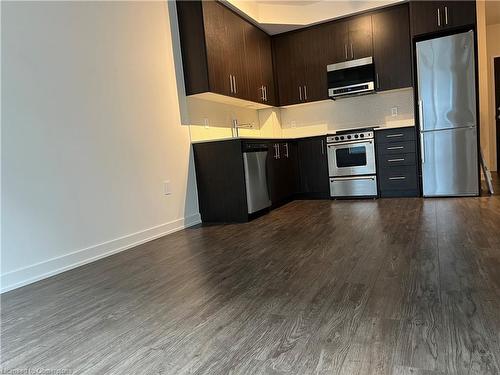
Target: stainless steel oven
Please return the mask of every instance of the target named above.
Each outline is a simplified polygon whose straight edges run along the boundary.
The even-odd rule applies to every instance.
[[[328,164],[330,180],[330,189],[332,197],[357,197],[362,196],[371,197],[377,195],[376,167],[375,158],[375,151],[373,130],[369,129],[365,129],[352,132],[343,133],[327,137],[327,144]]]
[[[326,141],[335,143],[328,143],[328,157],[329,175],[333,177],[343,176],[368,175],[376,173],[375,158],[375,152],[373,136],[373,132],[367,132],[371,134],[372,139],[352,139],[344,141],[339,141],[335,142],[335,138],[339,138],[339,136],[335,137],[329,136]]]

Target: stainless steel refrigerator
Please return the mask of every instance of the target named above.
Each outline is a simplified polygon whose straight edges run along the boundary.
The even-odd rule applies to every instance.
[[[479,194],[478,177],[478,167],[475,64],[474,39],[473,31],[427,40],[416,43],[418,91],[418,98],[421,152],[423,195],[428,197],[435,196],[473,196]]]

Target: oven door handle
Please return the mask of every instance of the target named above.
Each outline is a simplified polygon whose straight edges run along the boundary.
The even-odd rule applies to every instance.
[[[372,144],[373,142],[373,140],[369,139],[371,140],[362,140],[350,141],[334,143],[328,144],[328,147],[332,147],[340,145],[358,144],[361,143]]]

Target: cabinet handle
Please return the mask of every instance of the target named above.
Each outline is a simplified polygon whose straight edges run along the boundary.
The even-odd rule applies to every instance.
[[[266,103],[268,101],[267,94],[267,86],[264,86],[264,95]]]
[[[234,92],[233,86],[232,75],[229,75],[230,85],[230,89],[231,93],[235,93]]]
[[[275,144],[273,145],[274,151],[274,159],[277,159],[278,157],[277,148],[277,144]]]
[[[299,91],[299,98],[301,102],[302,100],[302,87],[300,86],[298,87]]]
[[[321,152],[323,156],[324,154],[324,142],[325,141],[321,140]]]
[[[307,100],[307,89],[305,84],[304,87],[304,100]]]
[[[354,59],[353,49],[353,45],[351,42],[350,46],[351,52],[351,59]]]
[[[404,180],[407,178],[403,176],[398,176],[396,177],[390,177],[389,180]]]
[[[289,157],[289,154],[288,143],[286,143],[284,144],[285,148],[285,156],[288,160]]]
[[[399,133],[398,134],[394,134],[386,135],[386,138],[401,137],[405,134]]]
[[[448,10],[447,6],[444,7],[445,13],[445,25],[448,25]]]
[[[440,14],[440,10],[438,7],[437,12],[437,21],[438,27],[441,27],[441,19]]]
[[[277,159],[280,159],[280,155],[279,144],[276,144],[277,154]]]
[[[380,87],[379,79],[379,75],[377,72],[376,75],[377,89],[381,88]]]
[[[237,89],[235,76],[233,74],[233,79],[234,93],[237,93]]]
[[[345,60],[349,60],[348,59],[347,44],[344,45],[345,49]]]
[[[402,149],[405,147],[403,146],[394,146],[392,147],[388,147],[387,150],[391,150]]]
[[[391,162],[398,162],[406,160],[403,158],[398,158],[396,159],[389,159],[386,161]]]

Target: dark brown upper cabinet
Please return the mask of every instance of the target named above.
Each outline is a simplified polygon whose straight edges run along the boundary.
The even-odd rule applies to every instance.
[[[373,52],[376,75],[376,90],[381,91],[408,87],[412,86],[412,67],[409,22],[409,12],[407,3],[402,5],[386,8],[373,14],[372,16],[373,32]]]
[[[276,36],[273,40],[274,53],[277,85],[279,94],[279,104],[283,106],[288,105],[315,101],[327,99],[327,87],[326,66],[328,46],[330,45],[326,34],[322,26],[308,28],[295,32],[288,33]]]
[[[302,102],[304,97],[302,85],[305,79],[305,67],[304,54],[302,49],[305,41],[301,32],[293,32],[276,36],[273,40],[273,47],[275,63],[275,74],[277,82],[277,86],[279,95],[279,103],[281,106],[285,105],[296,104]]]
[[[349,22],[349,37],[350,59],[356,59],[371,56],[373,55],[372,28],[372,21],[371,16],[367,15],[368,16],[361,16],[353,18]]]
[[[248,75],[248,83],[250,99],[252,101],[271,105],[275,105],[275,96],[271,38],[265,32],[247,22],[245,36],[246,64]]]
[[[210,92],[266,104],[274,104],[274,86],[273,82],[271,40],[269,36],[258,28],[245,20],[224,5],[216,1],[176,1],[186,90],[187,95]]]
[[[452,28],[470,25],[474,25],[476,21],[476,8],[475,1],[410,1],[411,31],[413,36],[431,33]]]
[[[373,41],[372,20],[370,15],[353,17],[347,20],[335,21],[320,26],[326,34],[329,41],[328,50],[328,64],[336,63],[371,56],[373,55]]]

